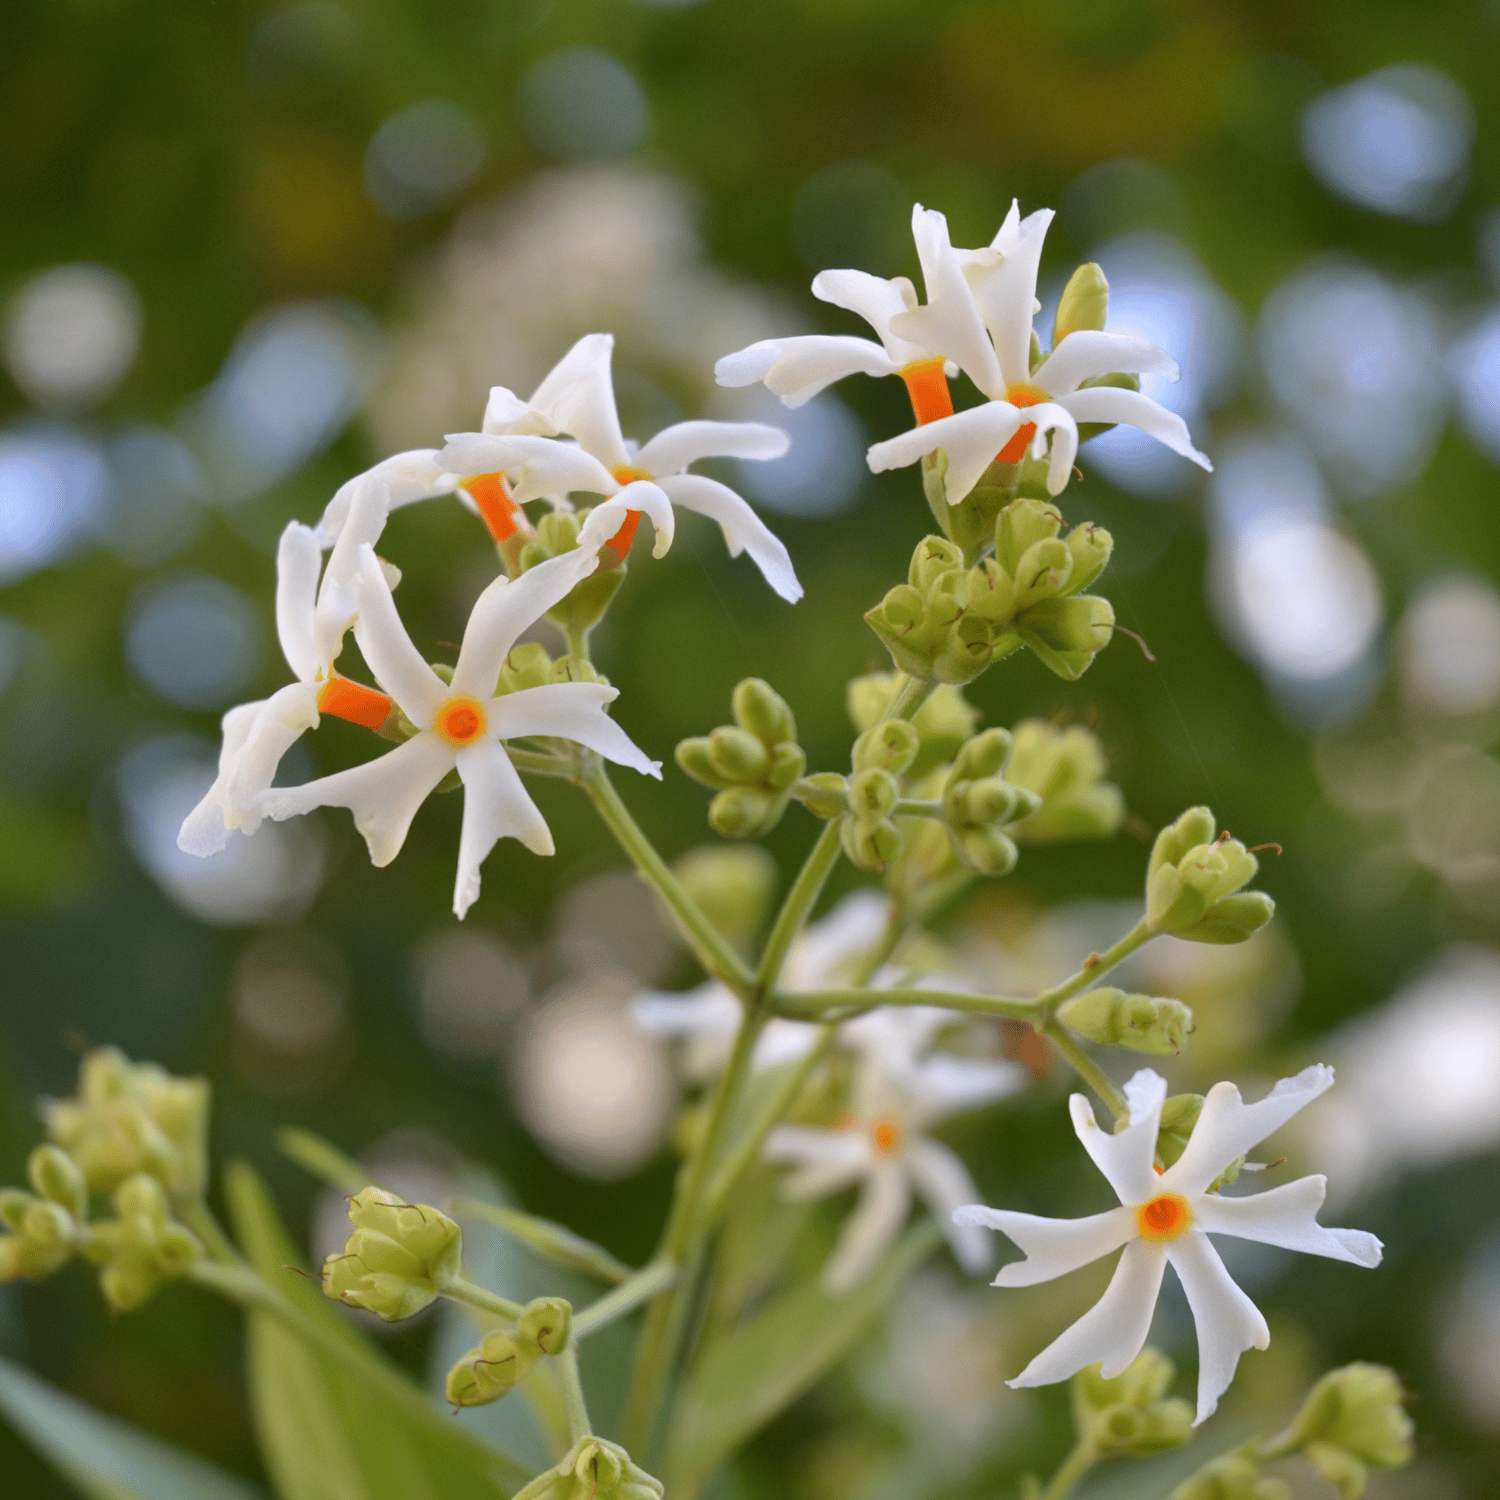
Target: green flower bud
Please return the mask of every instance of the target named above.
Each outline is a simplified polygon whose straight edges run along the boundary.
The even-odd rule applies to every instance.
[[[501,668],[498,685],[499,693],[511,693],[549,684],[554,680],[552,675],[553,663],[550,654],[538,643],[522,643],[512,647]]]
[[[1280,1445],[1307,1447],[1314,1443],[1336,1447],[1370,1468],[1390,1469],[1404,1464],[1412,1457],[1413,1422],[1404,1409],[1402,1388],[1396,1374],[1385,1366],[1358,1362],[1328,1372],[1313,1387]]]
[[[1055,671],[1071,680],[1081,673],[1095,654],[1109,644],[1114,628],[1114,613],[1109,601],[1093,595],[1076,595],[1067,597],[1043,599],[1017,615],[1015,625],[1018,635]],[[1062,670],[1053,659],[1070,660],[1075,657],[1088,658],[1075,674]]]
[[[1239,841],[1222,837],[1214,842],[1196,844],[1169,862],[1184,838],[1205,828],[1211,834],[1214,821],[1206,809],[1192,809],[1159,835],[1153,850],[1147,883],[1147,922],[1154,930],[1173,933],[1188,940],[1223,944],[1243,941],[1271,918],[1275,908],[1269,897],[1257,892],[1236,894],[1259,870],[1254,856]]]
[[[1049,538],[1034,543],[1019,560],[1014,575],[1013,614],[1018,615],[1045,599],[1049,599],[1063,592],[1071,575],[1073,555],[1066,542],[1060,538]]]
[[[1193,1409],[1186,1401],[1164,1398],[1176,1374],[1172,1362],[1158,1350],[1148,1347],[1117,1377],[1105,1379],[1098,1364],[1090,1366],[1073,1377],[1072,1392],[1075,1422],[1080,1438],[1090,1441],[1102,1452],[1140,1457],[1162,1452],[1185,1443],[1192,1434]]]
[[[910,563],[908,581],[911,587],[926,595],[948,575],[963,568],[964,561],[962,549],[949,540],[929,535],[916,546]]]
[[[576,655],[565,654],[552,663],[551,679],[554,684],[579,682],[596,683],[608,686],[608,680],[588,661]]]
[[[91,1224],[82,1238],[83,1253],[101,1266],[100,1285],[106,1299],[116,1311],[132,1311],[145,1303],[167,1281],[182,1276],[205,1252],[193,1232],[170,1218],[168,1200],[159,1180],[142,1172],[122,1182],[111,1199],[118,1218]]]
[[[969,740],[955,759],[950,781],[958,779],[978,780],[997,777],[1006,769],[1014,748],[1014,741],[1009,731],[997,727],[985,731]]]
[[[397,1321],[424,1309],[459,1273],[461,1257],[461,1230],[454,1221],[431,1206],[405,1204],[381,1189],[368,1187],[350,1199],[349,1218],[355,1226],[342,1254],[327,1257],[323,1271],[324,1295],[373,1311],[387,1321]]]
[[[538,1476],[517,1493],[514,1500],[662,1500],[663,1490],[661,1483],[634,1463],[625,1449],[602,1438],[589,1436],[578,1440],[555,1467]]]
[[[20,1189],[5,1188],[0,1190],[0,1223],[8,1230],[17,1231],[21,1229],[26,1214],[34,1200],[32,1195]]]
[[[959,783],[945,795],[945,807],[951,821],[957,824],[981,826],[994,823],[1008,823],[1016,816],[1020,799],[1026,798],[1028,807],[1033,803],[1030,795],[996,777],[979,781]]]
[[[1290,1490],[1282,1481],[1262,1475],[1260,1463],[1244,1455],[1233,1453],[1213,1461],[1172,1491],[1169,1500],[1290,1500]]]
[[[921,743],[919,732],[913,724],[900,720],[886,720],[869,729],[856,740],[852,754],[852,762],[856,771],[877,768],[894,776],[901,776],[907,772],[916,759]]]
[[[879,873],[901,852],[902,838],[897,826],[888,819],[870,820],[847,815],[839,823],[840,835],[846,855],[857,867]]]
[[[1024,555],[1035,543],[1056,537],[1062,526],[1063,517],[1057,507],[1049,501],[1019,499],[1006,506],[997,520],[995,535],[995,556],[1000,566],[1014,579],[1021,579],[1020,564]]]
[[[1111,558],[1114,544],[1111,534],[1103,528],[1091,523],[1074,527],[1069,533],[1066,540],[1072,563],[1064,592],[1071,594],[1079,593],[1091,584],[1102,574]]]
[[[536,524],[537,541],[544,550],[548,559],[576,549],[584,517],[575,511],[549,510]]]
[[[965,575],[963,599],[967,609],[995,625],[1007,623],[1014,614],[1016,606],[1016,592],[1013,577],[993,558],[985,558]]]
[[[736,783],[721,774],[709,752],[709,737],[692,737],[679,742],[674,753],[679,767],[688,775],[701,784],[717,790],[724,790]]]
[[[568,631],[577,633],[590,630],[601,620],[624,582],[626,567],[623,561],[615,562],[612,550],[607,545],[600,549],[603,559],[596,571],[578,582],[564,599],[547,611],[547,616]]]
[[[899,796],[899,787],[894,777],[888,772],[872,766],[853,775],[848,782],[848,798],[852,813],[858,817],[877,820],[889,817]]]
[[[951,620],[947,633],[932,661],[932,674],[941,682],[960,685],[969,682],[982,673],[992,660],[992,630],[988,623],[975,615],[964,613]]]
[[[1221,899],[1209,909],[1203,920],[1190,927],[1177,931],[1174,935],[1187,940],[1220,944],[1238,943],[1247,940],[1251,935],[1269,922],[1274,914],[1275,904],[1270,896],[1261,892],[1241,892]]]
[[[720,726],[708,736],[707,751],[709,760],[718,775],[731,784],[749,785],[759,781],[769,766],[770,758],[766,745],[754,735],[744,729],[733,726]]]
[[[983,875],[997,877],[1007,874],[1014,868],[1018,858],[1018,850],[1013,841],[996,829],[986,827],[950,828],[950,837],[953,851],[965,866]]]
[[[1117,830],[1124,817],[1124,799],[1118,788],[1103,782],[1108,767],[1097,737],[1080,725],[1061,730],[1042,720],[1025,720],[1014,730],[1015,752],[1006,773],[1008,780],[1039,795],[1043,807],[1015,828],[1015,836],[1022,842],[1041,843],[1068,838],[1108,836]]]
[[[59,1205],[73,1218],[81,1221],[87,1218],[88,1200],[87,1186],[82,1173],[74,1161],[57,1146],[42,1145],[35,1148],[28,1159],[28,1177],[37,1193],[54,1204]]]
[[[910,721],[919,734],[919,751],[905,773],[917,779],[935,768],[952,760],[962,745],[973,733],[980,714],[964,698],[959,687],[942,683],[930,695]],[[897,678],[894,672],[868,674],[851,680],[846,691],[846,705],[855,728],[862,732],[871,729],[888,710],[897,690]]]
[[[821,818],[830,819],[841,815],[848,807],[846,779],[837,773],[825,772],[806,777],[799,794],[800,799],[810,812]]]
[[[787,802],[786,795],[747,786],[734,786],[718,793],[710,803],[708,815],[711,826],[725,838],[755,838],[770,832],[780,820]]]
[[[1127,993],[1113,987],[1104,987],[1073,997],[1059,1009],[1058,1019],[1087,1040],[1162,1055],[1179,1053],[1192,1027],[1192,1013],[1188,1007],[1176,1000]]]
[[[785,700],[763,679],[748,678],[741,681],[733,691],[731,702],[734,716],[741,727],[755,736],[768,748],[784,743],[795,742],[797,737],[795,719]]]
[[[1337,1489],[1343,1500],[1358,1500],[1364,1493],[1370,1476],[1367,1466],[1344,1449],[1332,1444],[1313,1442],[1304,1449],[1304,1456],[1321,1476]]]
[[[784,791],[801,778],[806,768],[806,755],[800,746],[792,743],[783,743],[776,746],[771,753],[770,764],[764,779],[775,790]]]
[[[518,1325],[518,1341],[531,1342],[544,1354],[555,1355],[561,1353],[568,1343],[571,1336],[572,1307],[565,1299],[553,1297],[536,1298],[528,1303]]]
[[[1053,350],[1071,333],[1079,331],[1101,331],[1105,328],[1108,308],[1109,288],[1104,273],[1096,263],[1084,263],[1076,269],[1064,289],[1055,314],[1052,342]]]
[[[672,862],[672,870],[685,890],[718,929],[738,947],[747,947],[764,925],[777,884],[778,869],[772,856],[756,845],[726,847],[720,844],[708,844],[689,850]]]
[[[1214,816],[1208,808],[1200,806],[1188,809],[1173,823],[1162,829],[1155,839],[1148,866],[1148,879],[1163,864],[1176,865],[1193,848],[1211,843],[1215,837],[1216,827]]]

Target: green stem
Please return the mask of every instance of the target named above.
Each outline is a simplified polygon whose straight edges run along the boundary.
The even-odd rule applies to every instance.
[[[575,1234],[564,1226],[518,1210],[470,1198],[458,1198],[447,1205],[454,1216],[478,1219],[509,1234],[539,1255],[608,1283],[621,1284],[639,1274],[599,1246]]]
[[[941,820],[944,816],[943,805],[940,800],[929,800],[898,798],[891,812],[891,816],[911,816]]]
[[[655,888],[672,911],[684,935],[705,970],[728,985],[743,998],[752,993],[755,983],[750,971],[673,874],[621,801],[602,764],[596,764],[584,778],[583,785],[607,827],[649,883]]]
[[[1126,1101],[1115,1086],[1060,1023],[1053,1020],[1038,1028],[1064,1056],[1083,1080],[1110,1110],[1117,1122],[1129,1112]]]
[[[875,1006],[934,1006],[957,1011],[1031,1021],[1039,1018],[1039,1001],[915,987],[897,987],[877,989],[857,988],[796,992],[777,992],[769,997],[769,1007],[775,1015],[805,1020],[843,1019],[846,1012],[857,1013]]]
[[[535,774],[573,781],[578,779],[580,768],[576,758],[559,756],[544,752],[529,751],[507,744],[505,748],[507,756],[517,769]]]
[[[1135,927],[1102,954],[1091,955],[1073,976],[1038,996],[1036,1003],[1041,1011],[1040,1021],[1044,1023],[1050,1021],[1061,1004],[1074,995],[1090,987],[1131,954],[1156,935],[1147,925],[1144,917]]]
[[[576,1345],[570,1341],[560,1354],[556,1356],[557,1368],[561,1375],[564,1405],[570,1440],[575,1443],[581,1439],[593,1435],[582,1391]]]
[[[523,1305],[502,1297],[480,1285],[460,1276],[455,1278],[442,1290],[442,1294],[452,1300],[464,1303],[513,1322],[518,1322],[526,1310]]]
[[[572,1321],[572,1336],[579,1341],[615,1321],[670,1287],[679,1277],[679,1266],[667,1261],[653,1261],[615,1288],[575,1315]]]
[[[841,843],[838,819],[826,824],[787,895],[765,946],[755,979],[756,993],[764,995],[774,987],[791,946],[799,935],[841,852]]]
[[[589,635],[591,628],[566,625],[562,627],[566,641],[568,653],[586,662],[590,661]]]
[[[204,1201],[200,1198],[180,1205],[179,1210],[182,1222],[198,1236],[213,1261],[225,1266],[237,1266],[243,1263],[237,1250]]]
[[[1065,1500],[1079,1481],[1096,1462],[1096,1455],[1092,1443],[1078,1442],[1053,1476],[1043,1495],[1043,1500]]]

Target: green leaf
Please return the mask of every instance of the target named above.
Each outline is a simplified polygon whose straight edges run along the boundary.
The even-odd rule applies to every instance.
[[[941,1233],[930,1219],[914,1225],[864,1282],[842,1295],[829,1294],[816,1279],[792,1289],[707,1351],[685,1381],[673,1412],[666,1473],[668,1493],[695,1493],[719,1463],[818,1380],[850,1349],[865,1328],[938,1242]]]
[[[267,1464],[282,1500],[502,1500],[524,1484],[532,1472],[513,1458],[479,1439],[388,1364],[323,1296],[317,1282],[292,1275],[287,1268],[298,1260],[260,1178],[247,1166],[237,1163],[226,1173],[226,1188],[241,1248],[262,1277],[347,1349],[342,1359],[315,1349],[268,1312],[248,1313],[249,1381],[253,1411]]]
[[[0,1357],[0,1407],[17,1431],[37,1448],[90,1500],[265,1500],[265,1491],[248,1481],[137,1428],[97,1412],[11,1362]]]

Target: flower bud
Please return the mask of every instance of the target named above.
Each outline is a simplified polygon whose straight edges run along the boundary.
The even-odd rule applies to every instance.
[[[1087,1367],[1073,1377],[1072,1390],[1075,1423],[1081,1439],[1090,1440],[1100,1451],[1138,1457],[1166,1451],[1187,1441],[1192,1431],[1193,1409],[1185,1400],[1163,1399],[1175,1376],[1174,1364],[1160,1351],[1147,1346],[1119,1376],[1106,1380],[1098,1364]]]
[[[1072,563],[1064,591],[1069,594],[1079,593],[1090,585],[1102,574],[1111,558],[1114,544],[1111,534],[1102,527],[1090,523],[1074,527],[1069,533],[1066,540]]]
[[[536,526],[536,538],[548,559],[577,548],[584,517],[576,512],[557,509],[548,512],[541,517]]]
[[[770,764],[763,778],[767,784],[778,791],[785,791],[802,776],[806,768],[806,755],[800,746],[793,743],[783,743],[777,745],[771,752]]]
[[[902,845],[901,835],[895,824],[888,819],[866,819],[847,814],[839,824],[841,838],[846,855],[856,867],[881,873],[900,852]]]
[[[1169,1500],[1290,1500],[1291,1491],[1283,1481],[1262,1475],[1260,1464],[1252,1458],[1232,1452],[1212,1462],[1171,1491]]]
[[[911,587],[926,595],[947,575],[962,569],[964,561],[962,549],[947,539],[929,535],[921,541],[914,551],[909,567],[908,581]]]
[[[738,947],[748,946],[765,923],[778,879],[776,862],[765,850],[753,845],[726,847],[720,844],[705,844],[684,853],[673,862],[672,869],[682,886],[715,926]]]
[[[499,692],[506,693],[521,691],[551,683],[553,663],[550,655],[540,643],[524,642],[512,647],[503,664],[499,676]]]
[[[1071,575],[1073,556],[1065,541],[1060,538],[1048,538],[1034,543],[1019,560],[1014,575],[1013,613],[1019,614],[1041,601],[1062,593]]]
[[[983,875],[997,877],[1007,874],[1014,868],[1018,858],[1018,851],[1013,841],[997,829],[985,827],[949,829],[952,847],[959,860],[967,867]]]
[[[877,768],[894,776],[904,775],[915,760],[921,744],[919,732],[912,724],[901,720],[886,720],[869,729],[856,740],[852,753],[852,762],[856,771]]]
[[[1271,918],[1275,905],[1261,892],[1237,893],[1259,870],[1255,858],[1240,841],[1224,838],[1191,846],[1173,860],[1169,860],[1184,838],[1205,828],[1211,835],[1213,820],[1207,809],[1192,809],[1159,835],[1153,849],[1147,883],[1147,922],[1155,931],[1170,932],[1188,940],[1223,944],[1243,941]]]
[[[1039,804],[1038,799],[998,778],[989,778],[979,781],[958,783],[961,793],[955,788],[945,796],[950,818],[954,823],[980,826],[995,823],[1009,823],[1017,814],[1023,801],[1028,810]]]
[[[203,1247],[189,1229],[171,1219],[166,1193],[157,1179],[142,1172],[123,1181],[111,1198],[117,1218],[93,1223],[82,1236],[81,1248],[90,1259],[101,1265],[100,1286],[106,1299],[116,1311],[130,1311],[142,1306],[167,1281],[181,1276],[204,1255]]]
[[[556,684],[580,682],[596,683],[608,686],[610,682],[591,663],[582,657],[570,654],[566,654],[553,661],[551,669],[551,681]]]
[[[1009,731],[997,727],[985,731],[969,740],[954,760],[952,777],[973,780],[997,777],[1005,770],[1013,751],[1014,742]]]
[[[1066,284],[1055,314],[1052,342],[1053,350],[1071,333],[1079,331],[1103,331],[1106,325],[1109,295],[1108,282],[1099,265],[1089,262],[1079,266]]]
[[[1054,664],[1054,657],[1085,657],[1089,660],[1109,643],[1114,630],[1114,613],[1109,601],[1094,595],[1075,595],[1067,597],[1043,599],[1016,616],[1016,628],[1023,641],[1040,655],[1053,670],[1066,677],[1071,675]],[[1072,676],[1080,675],[1088,663],[1087,659]]]
[[[571,1334],[572,1306],[562,1298],[544,1297],[535,1299],[528,1303],[518,1325],[518,1342],[529,1342],[535,1345],[541,1353],[552,1355],[560,1354],[568,1344]]]
[[[693,737],[680,741],[675,750],[675,758],[680,768],[693,779],[704,785],[717,790],[724,790],[736,783],[721,774],[709,752],[709,737]]]
[[[1061,730],[1042,720],[1025,720],[1014,730],[1015,752],[1007,770],[1008,780],[1037,794],[1042,800],[1042,808],[1016,827],[1015,836],[1023,843],[1042,843],[1069,838],[1104,837],[1116,832],[1124,817],[1124,799],[1118,788],[1103,782],[1108,767],[1097,737],[1080,725]]]
[[[971,681],[982,673],[993,658],[992,646],[993,632],[988,623],[974,614],[961,613],[950,621],[946,634],[933,658],[931,673],[939,682],[958,685]]]
[[[846,778],[836,773],[827,772],[815,774],[804,779],[799,795],[800,799],[810,812],[819,818],[831,819],[843,813],[848,806],[846,784]]]
[[[942,683],[932,692],[910,720],[919,737],[918,754],[905,773],[913,777],[921,777],[938,766],[949,762],[973,733],[980,714],[964,698],[960,687]],[[853,725],[861,732],[872,729],[888,709],[897,691],[896,673],[871,673],[850,681],[846,693],[846,703]]]
[[[707,749],[708,759],[719,776],[731,784],[752,784],[759,781],[768,767],[770,758],[766,745],[754,735],[737,726],[720,726],[708,736]]]
[[[1208,808],[1200,806],[1186,810],[1179,818],[1159,832],[1154,842],[1148,866],[1148,879],[1164,863],[1175,865],[1193,848],[1211,843],[1215,837],[1216,827],[1214,816]]]
[[[1161,1115],[1157,1145],[1157,1153],[1164,1166],[1170,1166],[1179,1159],[1186,1146],[1204,1103],[1204,1096],[1195,1094],[1182,1094],[1165,1099]]]
[[[445,1397],[455,1407],[479,1406],[498,1400],[519,1384],[538,1362],[541,1352],[533,1340],[520,1340],[506,1332],[497,1330],[488,1334],[478,1347],[471,1350],[450,1369],[445,1381]]]
[[[963,599],[967,609],[995,625],[1005,624],[1013,617],[1016,607],[1016,590],[1013,578],[993,557],[983,559],[965,575]]]
[[[461,1230],[454,1221],[431,1206],[405,1204],[381,1189],[368,1187],[351,1198],[348,1215],[355,1227],[341,1255],[329,1255],[323,1266],[323,1288],[325,1295],[374,1312],[387,1321],[397,1321],[424,1309],[459,1273],[461,1254]]]
[[[754,735],[768,748],[784,743],[795,742],[797,735],[794,716],[784,699],[761,678],[745,678],[733,690],[731,703],[734,716],[742,728]]]
[[[787,796],[747,786],[734,786],[718,793],[710,802],[708,815],[711,826],[725,838],[755,838],[770,832],[780,820],[787,802]]]
[[[1312,1445],[1340,1451],[1363,1466],[1386,1469],[1405,1464],[1412,1456],[1413,1423],[1403,1407],[1403,1393],[1397,1376],[1387,1367],[1359,1362],[1328,1372],[1314,1386],[1281,1443],[1306,1448],[1307,1455],[1334,1484],[1340,1483],[1313,1455]],[[1355,1495],[1362,1492],[1363,1479],[1359,1489],[1343,1491]],[[1333,1458],[1324,1458],[1331,1467],[1339,1467]]]
[[[1058,1019],[1085,1039],[1100,1043],[1117,1045],[1134,1050],[1165,1055],[1179,1052],[1192,1028],[1192,1013],[1187,1006],[1176,1000],[1127,993],[1113,987],[1104,987],[1073,997],[1058,1010]]]
[[[56,1146],[42,1145],[35,1148],[28,1159],[27,1173],[33,1187],[40,1196],[61,1207],[74,1219],[81,1221],[87,1218],[88,1198],[87,1187],[82,1173],[72,1159]]]
[[[995,556],[1000,567],[1021,584],[1020,562],[1027,551],[1038,542],[1055,538],[1062,526],[1062,514],[1051,502],[1030,499],[1018,499],[1004,508],[997,521],[995,535]]]
[[[852,814],[857,817],[876,820],[889,817],[899,796],[898,783],[889,772],[873,767],[855,773],[848,781],[848,799]]]
[[[1203,920],[1186,929],[1177,931],[1174,935],[1187,940],[1220,944],[1238,943],[1247,940],[1251,935],[1269,922],[1274,914],[1275,906],[1273,899],[1263,892],[1241,892],[1222,899],[1209,908]]]

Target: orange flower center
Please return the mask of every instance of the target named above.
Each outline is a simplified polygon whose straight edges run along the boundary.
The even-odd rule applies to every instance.
[[[624,523],[605,545],[614,555],[613,564],[606,558],[603,563],[605,567],[621,565],[628,554],[641,518],[641,511],[630,510]],[[638,481],[652,481],[654,476],[642,469],[621,465],[611,471],[612,477],[623,487]]]
[[[906,385],[918,425],[924,425],[954,414],[942,356],[930,359],[911,362],[898,372]]]
[[[390,698],[374,689],[335,674],[320,689],[317,698],[317,707],[320,714],[329,714],[377,731],[382,728],[394,707]]]
[[[484,708],[477,700],[466,697],[454,697],[442,704],[435,715],[434,726],[437,732],[451,744],[460,748],[472,742],[486,730],[486,718]]]
[[[873,1121],[870,1126],[870,1134],[871,1140],[878,1155],[888,1158],[899,1153],[904,1142],[904,1132],[901,1122],[893,1116],[882,1116]]]
[[[512,498],[501,473],[497,473],[469,476],[461,481],[461,487],[473,498],[488,529],[496,543],[504,542],[517,531],[525,520],[524,513]]]
[[[998,462],[1015,464],[1021,462],[1036,431],[1034,424],[1025,424],[1018,430],[997,455]],[[1052,400],[1047,393],[1024,383],[1008,386],[1005,401],[1014,407],[1023,408]]]
[[[1156,1242],[1165,1242],[1176,1238],[1191,1226],[1192,1220],[1191,1210],[1183,1198],[1175,1194],[1162,1194],[1136,1209],[1134,1213],[1141,1238]]]

